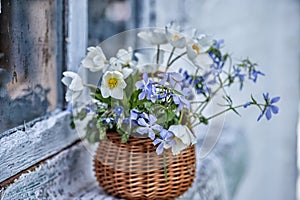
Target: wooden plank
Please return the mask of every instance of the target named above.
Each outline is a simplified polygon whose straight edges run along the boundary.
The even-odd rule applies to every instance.
[[[10,131],[6,134],[2,134],[0,140],[0,172],[0,182],[1,182],[22,171],[28,168],[42,160],[54,154],[75,141],[79,138],[77,133],[70,128],[70,117],[68,111],[56,113],[44,118],[44,119],[33,124],[29,123],[31,127],[27,128],[26,127],[22,129],[14,129],[14,131]]]
[[[92,156],[89,151],[86,150],[86,145],[80,143],[68,149],[63,151],[53,158],[48,160],[40,166],[38,166],[34,171],[29,171],[21,176],[12,184],[3,189],[0,199],[4,200],[5,199],[80,199],[78,197],[89,191],[91,186],[96,186],[96,180],[93,175],[92,168]],[[99,195],[104,194],[98,187]]]
[[[2,196],[1,200],[8,199],[56,199],[105,200],[118,200],[106,194],[103,190],[98,187],[93,171],[93,151],[96,147],[90,148],[86,148],[90,146],[82,142],[62,152],[44,163],[33,171],[23,175],[12,184],[2,190]],[[200,141],[196,147],[197,153],[197,171],[195,180],[191,188],[182,196],[176,199],[180,200],[229,199],[233,199],[236,188],[240,181],[246,169],[246,141],[244,135],[235,130],[227,129],[223,131],[218,143],[210,154],[203,159],[199,159],[200,155],[199,152],[201,145]]]

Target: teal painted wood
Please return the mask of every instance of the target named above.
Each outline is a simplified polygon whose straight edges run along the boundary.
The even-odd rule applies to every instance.
[[[71,144],[79,138],[78,134],[70,128],[70,117],[68,112],[64,111],[65,112],[55,112],[39,121],[38,120],[34,123],[29,123],[30,127],[21,129],[14,129],[14,131],[9,131],[0,138],[0,172],[0,182],[1,182],[22,171],[32,166],[42,160],[56,153],[65,147]]]

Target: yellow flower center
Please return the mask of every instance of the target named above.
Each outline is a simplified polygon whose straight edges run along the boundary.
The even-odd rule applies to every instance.
[[[178,35],[176,33],[173,37],[174,42],[175,41],[179,39],[181,37]]]
[[[197,44],[193,44],[192,47],[193,51],[194,49],[199,56],[200,53],[200,49],[198,45]]]
[[[108,80],[108,84],[110,88],[115,88],[118,82],[118,79],[116,78],[111,78]]]

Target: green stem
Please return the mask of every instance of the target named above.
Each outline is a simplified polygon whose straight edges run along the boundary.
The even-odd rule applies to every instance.
[[[187,52],[183,52],[183,53],[174,58],[167,66],[165,71],[167,71],[174,62],[186,54],[187,54]]]
[[[226,112],[230,110],[239,108],[244,106],[244,103],[243,105],[233,106],[235,107],[230,107],[222,111],[211,116],[206,119],[209,120],[218,116],[225,113]]]
[[[180,112],[180,118],[178,123],[181,124],[183,117],[183,112]]]
[[[158,66],[159,62],[159,58],[160,50],[160,45],[158,43],[157,48],[157,52],[156,63]]]
[[[176,48],[177,47],[173,47],[171,53],[167,62],[167,66],[168,66],[170,62],[174,52]]]

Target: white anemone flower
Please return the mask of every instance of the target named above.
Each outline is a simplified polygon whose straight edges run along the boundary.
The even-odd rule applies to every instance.
[[[193,63],[195,65],[199,67],[203,67],[206,68],[213,64],[213,61],[209,55],[203,51],[203,50],[198,42],[190,41],[187,44],[187,56]]]
[[[138,37],[142,38],[144,40],[152,45],[157,45],[164,44],[168,43],[168,41],[166,37],[166,34],[163,32],[159,30],[155,30],[153,31],[143,31],[138,33]]]
[[[126,79],[133,71],[133,69],[128,67],[123,67],[121,62],[120,64],[120,60],[115,57],[111,57],[109,63],[110,61],[110,65],[108,70],[111,71],[117,71],[121,73],[122,73],[124,79]]]
[[[95,46],[97,47],[90,47],[87,49],[88,51],[87,55],[81,62],[83,66],[83,67],[88,69],[92,72],[96,72],[101,70],[104,69],[107,63],[107,60],[102,50],[99,46]]]
[[[104,98],[112,97],[116,99],[123,99],[123,91],[127,84],[126,84],[124,80],[124,76],[118,71],[107,71],[103,76],[102,82],[100,87],[101,93]]]
[[[63,84],[67,86],[68,89],[67,90],[65,98],[67,102],[74,101],[80,96],[84,88],[84,86],[81,78],[77,73],[69,71],[65,71],[64,73],[63,71],[64,78],[63,76],[62,80],[61,80]]]
[[[184,48],[186,45],[186,41],[185,37],[178,32],[171,30],[168,29],[168,27],[166,27],[166,35],[167,39],[172,46],[178,48]]]
[[[172,146],[172,151],[173,155],[178,155],[181,151],[185,149],[189,146],[195,144],[197,141],[196,137],[193,134],[190,130],[186,125],[171,125],[168,130],[172,132],[173,132],[174,136],[175,136],[174,139],[176,143],[176,144]]]
[[[129,66],[131,67],[135,65],[136,64],[135,61],[132,60],[133,55],[133,51],[132,47],[128,47],[128,50],[122,49],[118,50],[117,54],[116,55],[117,58],[120,63],[125,66]]]

